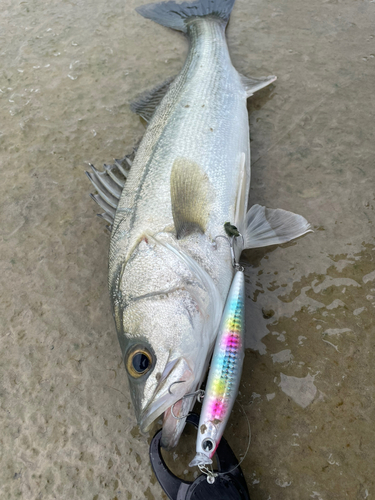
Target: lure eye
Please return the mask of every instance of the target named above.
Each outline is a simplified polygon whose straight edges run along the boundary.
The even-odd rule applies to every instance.
[[[129,374],[134,378],[139,378],[145,374],[151,369],[153,360],[151,353],[144,347],[137,346],[128,353],[126,364],[126,368]]]
[[[210,439],[205,439],[202,443],[202,447],[205,452],[209,452],[213,450],[214,446],[214,444],[212,440]]]

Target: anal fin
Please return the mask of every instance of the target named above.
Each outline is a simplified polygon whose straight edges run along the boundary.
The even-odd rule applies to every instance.
[[[170,183],[172,212],[177,236],[178,240],[190,233],[197,231],[203,233],[206,231],[210,210],[210,181],[199,165],[189,159],[183,158],[179,158],[174,161],[171,172]]]
[[[251,77],[247,77],[241,74],[240,75],[241,82],[246,92],[248,97],[252,96],[255,92],[269,85],[274,82],[277,78],[276,76],[272,75],[265,77],[255,78]]]
[[[280,209],[271,209],[258,205],[253,205],[247,214],[245,224],[246,228],[243,234],[244,238],[244,249],[256,248],[285,243],[312,231],[311,226],[303,216],[287,211]]]

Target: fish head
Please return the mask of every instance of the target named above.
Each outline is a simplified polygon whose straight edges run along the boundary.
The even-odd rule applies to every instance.
[[[119,304],[114,308],[116,324],[136,416],[141,432],[147,432],[154,421],[164,413],[162,445],[169,448],[176,446],[185,424],[185,419],[175,419],[172,412],[177,416],[186,415],[194,403],[194,397],[184,398],[185,395],[197,390],[204,378],[213,346],[222,308],[222,301],[211,278],[192,258],[175,254],[164,246],[161,250],[148,242],[140,247],[138,254],[134,256],[120,282],[123,297],[127,298],[126,308]],[[139,268],[150,269],[146,276],[136,275]],[[142,266],[136,263],[141,260]]]
[[[162,414],[166,416],[163,427],[164,445],[170,447],[176,444],[183,429],[182,423],[170,414],[171,407],[177,402],[175,415],[187,408],[180,400],[185,395],[196,390],[200,385],[212,347],[210,339],[204,335],[204,318],[194,300],[187,291],[177,290],[166,296],[163,295],[137,301],[126,309],[123,316],[124,338],[124,361],[128,377],[131,395],[138,423],[142,432],[147,432],[153,422]],[[193,399],[189,399],[189,404],[193,404]],[[171,437],[165,439],[166,433]]]

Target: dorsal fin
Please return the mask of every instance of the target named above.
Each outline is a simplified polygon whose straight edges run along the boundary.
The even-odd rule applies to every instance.
[[[146,122],[150,121],[156,109],[167,92],[168,92],[170,85],[175,78],[175,76],[169,78],[165,81],[152,89],[141,94],[137,99],[137,100],[130,104],[130,110],[142,117]]]
[[[256,78],[250,77],[244,76],[246,75],[239,74],[242,84],[246,91],[248,97],[252,96],[255,92],[267,86],[275,81],[277,77],[273,75],[265,77]]]
[[[91,194],[92,199],[105,211],[101,214],[97,215],[110,223],[107,229],[111,230],[119,200],[132,162],[131,163],[130,154],[121,159],[116,159],[114,164],[110,165],[104,164],[104,171],[99,171],[91,164],[89,164],[92,171],[86,173],[97,192],[96,194]]]
[[[207,175],[203,172],[200,166],[191,160],[184,158],[177,158],[174,162],[171,173],[170,181],[172,212],[178,240],[192,232],[198,231],[202,233],[206,231],[210,210],[210,182]]]

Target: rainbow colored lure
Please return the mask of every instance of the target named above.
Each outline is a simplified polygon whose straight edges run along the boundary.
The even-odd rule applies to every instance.
[[[189,465],[192,467],[197,465],[202,466],[212,463],[212,458],[223,434],[237,395],[241,376],[244,356],[244,302],[245,296],[244,275],[243,271],[238,270],[235,275],[228,295],[216,342],[205,392],[202,410],[200,417],[196,447],[196,455]]]

